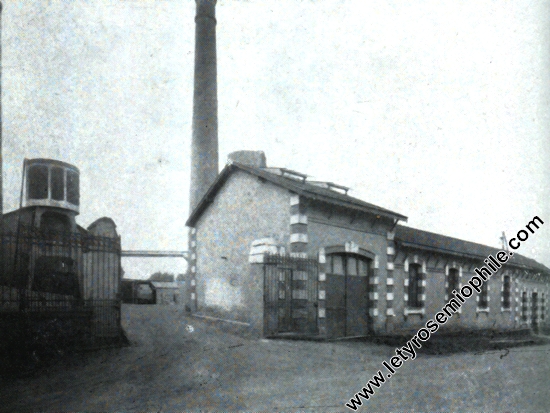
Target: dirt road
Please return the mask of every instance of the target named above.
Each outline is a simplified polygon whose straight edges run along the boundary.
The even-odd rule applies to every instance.
[[[226,333],[198,319],[186,316],[175,307],[141,306],[126,306],[123,310],[123,322],[132,346],[120,349],[106,350],[62,362],[35,377],[16,380],[0,389],[1,412],[69,411],[179,412],[192,411],[349,411],[343,406],[380,367],[380,362],[393,354],[394,347],[356,342],[334,343],[275,340],[250,340]],[[362,411],[550,411],[550,400],[547,395],[550,378],[550,345],[479,353],[463,353],[440,356],[421,355],[406,364],[379,390]]]

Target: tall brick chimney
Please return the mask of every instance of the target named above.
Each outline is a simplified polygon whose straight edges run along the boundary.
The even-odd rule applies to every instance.
[[[196,11],[194,87],[191,162],[190,211],[191,212],[218,175],[218,136],[217,113],[217,78],[216,55],[216,27],[215,10],[216,0],[196,0]]]

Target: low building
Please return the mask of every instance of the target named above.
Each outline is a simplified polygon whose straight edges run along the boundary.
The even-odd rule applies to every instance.
[[[498,249],[400,225],[407,220],[406,216],[349,196],[347,187],[328,182],[310,182],[306,175],[283,168],[267,167],[263,153],[252,156],[248,151],[245,158],[234,155],[188,218],[190,262],[188,297],[191,310],[249,323],[253,331],[262,336],[291,334],[326,337],[343,337],[379,334],[399,334],[420,328],[446,304],[453,289],[460,288],[472,277],[488,255],[497,253]],[[550,269],[516,253],[483,287],[480,293],[466,302],[445,326],[446,332],[489,329],[502,330],[548,327],[548,298],[550,282]]]
[[[122,299],[124,303],[133,304],[179,305],[183,304],[183,282],[164,282],[147,280],[129,279],[123,279],[121,288],[122,294]]]
[[[165,282],[153,281],[152,284],[156,294],[156,304],[163,305],[175,305],[181,303],[180,292],[180,284],[177,282]]]
[[[122,279],[121,286],[121,292],[122,302],[128,304],[156,304],[156,291],[151,281],[147,280],[131,279]]]

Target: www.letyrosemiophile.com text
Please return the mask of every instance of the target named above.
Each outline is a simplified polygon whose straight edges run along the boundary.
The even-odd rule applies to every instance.
[[[443,325],[458,311],[468,298],[474,294],[474,290],[479,294],[482,290],[482,286],[514,255],[514,251],[520,247],[522,242],[526,241],[529,237],[529,233],[533,234],[544,222],[536,215],[526,226],[517,233],[516,237],[510,239],[508,245],[512,251],[502,250],[484,259],[485,264],[474,270],[476,275],[472,276],[468,282],[458,290],[452,290],[453,297],[442,308],[440,312],[436,313],[434,318],[430,319],[425,323],[425,327],[420,328],[417,332],[403,347],[395,349],[395,356],[391,357],[389,362],[385,360],[381,362],[385,370],[380,370],[365,384],[367,385],[344,405],[355,412],[363,403],[361,398],[367,400],[375,394],[375,389],[379,388],[390,378],[395,374],[405,361],[416,359],[416,350],[422,348],[422,343],[430,339],[431,334],[435,333]]]

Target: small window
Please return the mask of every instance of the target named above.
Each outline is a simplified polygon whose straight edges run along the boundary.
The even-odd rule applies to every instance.
[[[481,292],[479,295],[478,307],[483,309],[488,308],[488,285],[486,281],[481,287]]]
[[[51,199],[59,201],[64,201],[64,170],[59,167],[53,167],[51,170]]]
[[[43,165],[34,165],[28,168],[28,175],[27,179],[28,185],[28,199],[48,199],[48,170],[47,166]]]
[[[369,274],[370,261],[357,255],[344,254],[327,255],[327,272],[334,275],[358,276],[367,277]]]
[[[364,276],[364,277],[368,276],[369,266],[369,262],[365,260],[361,259],[359,259],[358,262],[358,275],[360,276]]]
[[[67,169],[67,202],[71,203],[75,205],[79,205],[79,175],[75,172]]]
[[[522,294],[521,309],[521,316],[523,321],[527,321],[527,292],[524,291]]]
[[[448,285],[447,290],[447,296],[450,300],[453,296],[453,290],[459,291],[459,270],[455,268],[453,268],[449,269],[449,270],[447,282]]]
[[[503,279],[502,300],[502,308],[507,309],[509,309],[511,305],[511,287],[510,276],[504,276]]]
[[[332,262],[332,274],[339,275],[344,275],[343,257],[338,255],[333,255],[331,260]]]
[[[348,257],[347,260],[347,275],[357,276],[357,259],[353,257]]]
[[[411,264],[409,267],[409,275],[408,304],[409,308],[422,308],[421,293],[421,269],[420,265],[415,264]]]

